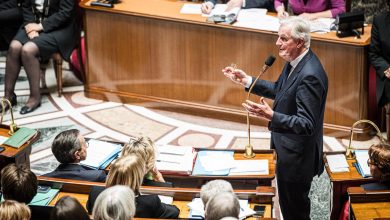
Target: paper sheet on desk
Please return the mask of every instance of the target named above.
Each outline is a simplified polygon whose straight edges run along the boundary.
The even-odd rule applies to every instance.
[[[201,9],[201,4],[193,4],[185,3],[181,9],[180,12],[182,14],[202,14]]]
[[[203,14],[202,16],[206,16],[208,17],[216,15],[226,15],[233,14],[238,15],[240,11],[240,8],[236,7],[231,9],[232,10],[226,11],[227,7],[227,4],[216,4],[214,8],[213,9],[210,14],[206,15],[207,14]]]
[[[313,32],[326,33],[331,31],[331,28],[334,23],[335,19],[331,18],[319,18],[314,20],[313,20],[309,22],[310,24],[310,28],[312,33]]]
[[[229,176],[242,175],[268,175],[269,173],[268,160],[235,160],[235,167],[230,170]]]
[[[265,15],[259,15],[257,16],[244,16],[241,20],[237,18],[237,22],[233,24],[234,26],[241,27],[257,29],[276,32],[279,30],[280,23],[278,18],[273,16]]]
[[[371,176],[370,169],[367,163],[368,159],[369,159],[368,150],[355,150],[356,160],[359,166],[357,167],[359,172],[364,178],[369,177]]]
[[[326,155],[327,162],[332,173],[343,172],[349,172],[349,166],[347,162],[344,154],[337,154],[335,155]]]
[[[233,157],[229,155],[223,154],[215,154],[213,155],[208,155],[200,157],[199,159],[205,171],[212,171],[223,170],[231,168],[235,166],[235,162]]]

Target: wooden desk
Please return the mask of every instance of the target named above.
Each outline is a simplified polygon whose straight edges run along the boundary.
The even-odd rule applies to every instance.
[[[131,102],[139,105],[172,111],[179,111],[219,118],[243,121],[246,114],[241,105],[246,96],[243,88],[231,82],[221,73],[221,69],[233,62],[240,68],[253,75],[257,75],[265,60],[271,53],[277,56],[278,50],[275,44],[278,33],[219,24],[205,23],[206,18],[199,15],[187,15],[178,13],[185,2],[174,0],[127,0],[115,5],[113,9],[90,6],[90,0],[84,0],[80,5],[85,11],[85,26],[87,53],[86,78],[85,92],[88,97],[127,103]],[[329,87],[325,116],[325,128],[347,131],[354,122],[360,119],[367,118],[368,58],[367,52],[370,41],[370,27],[366,27],[361,39],[350,37],[339,39],[334,33],[320,34],[312,34],[311,48],[319,57],[328,75]],[[262,78],[268,80],[276,80],[286,62],[279,57],[272,67]],[[265,121],[258,122],[266,126]]]
[[[62,197],[67,195],[72,196],[79,200],[85,208],[89,192],[92,186],[104,186],[104,183],[91,182],[65,179],[44,177],[38,176],[39,184],[53,186],[51,187],[60,189],[60,193],[50,202],[49,206],[54,206],[57,201]],[[141,189],[141,193],[148,194],[156,194],[168,196],[172,196],[174,199],[173,204],[177,206],[180,210],[180,218],[188,218],[189,212],[187,205],[194,197],[199,197],[200,189],[194,188],[178,188],[142,186]],[[234,190],[238,198],[243,199],[248,199],[252,208],[255,205],[265,205],[266,209],[264,214],[265,218],[271,218],[272,214],[272,207],[273,203],[272,199],[275,194],[275,188],[271,187],[259,187],[254,190]]]
[[[253,175],[231,176],[198,176],[188,175],[190,176],[181,175],[163,174],[165,181],[173,182],[175,186],[180,187],[186,187],[189,185],[192,187],[200,187],[208,181],[215,179],[224,179],[230,181],[243,181],[240,183],[244,183],[246,181],[256,181],[256,186],[271,186],[271,182],[275,177],[276,165],[275,163],[276,159],[276,155],[274,150],[254,150],[256,156],[250,160],[268,159],[269,175]],[[243,157],[244,150],[236,150],[234,154],[234,159],[237,160],[248,160]],[[109,172],[110,167],[106,167],[106,172]],[[208,150],[206,149],[196,149],[197,151],[204,150]]]
[[[350,213],[351,219],[361,220],[385,218],[390,219],[390,190],[365,190],[361,187],[348,187],[348,193],[350,200]]]
[[[326,171],[329,177],[332,184],[332,189],[331,187],[332,192],[331,211],[331,219],[338,219],[340,213],[342,209],[343,204],[348,200],[348,196],[347,191],[348,187],[359,186],[366,183],[374,182],[373,178],[364,178],[359,174],[357,170],[353,165],[357,160],[347,160],[349,167],[349,172],[336,173],[332,173],[329,168],[325,154],[324,159]]]
[[[40,136],[40,132],[38,130],[37,134],[19,148],[15,148],[4,145],[0,145],[6,149],[4,151],[0,153],[0,170],[4,167],[10,163],[14,163],[18,165],[23,164],[27,166],[28,167],[30,167],[30,162],[31,146],[34,142],[38,140]],[[0,125],[0,134],[1,136],[10,137],[9,133],[9,126],[7,125]]]

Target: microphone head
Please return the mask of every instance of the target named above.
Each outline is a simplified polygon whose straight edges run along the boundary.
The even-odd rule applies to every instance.
[[[269,66],[269,67],[273,65],[273,64],[276,59],[276,57],[272,55],[270,55],[265,62],[265,65]]]

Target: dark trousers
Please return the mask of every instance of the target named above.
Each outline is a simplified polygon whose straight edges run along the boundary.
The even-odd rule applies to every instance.
[[[283,181],[278,179],[277,181],[278,187],[279,202],[282,214],[285,220],[303,220],[310,219],[310,201],[309,197],[308,197],[311,185],[311,182],[305,183],[296,183]]]

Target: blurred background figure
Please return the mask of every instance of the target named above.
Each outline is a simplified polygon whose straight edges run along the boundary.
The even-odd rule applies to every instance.
[[[88,214],[85,209],[80,203],[78,200],[72,197],[68,196],[64,196],[57,201],[51,213],[50,219],[53,220],[88,220],[90,219]]]
[[[23,203],[20,203],[16,201],[12,200],[7,200],[0,203],[0,219],[3,220],[29,220],[31,216],[31,213],[29,207]]]

